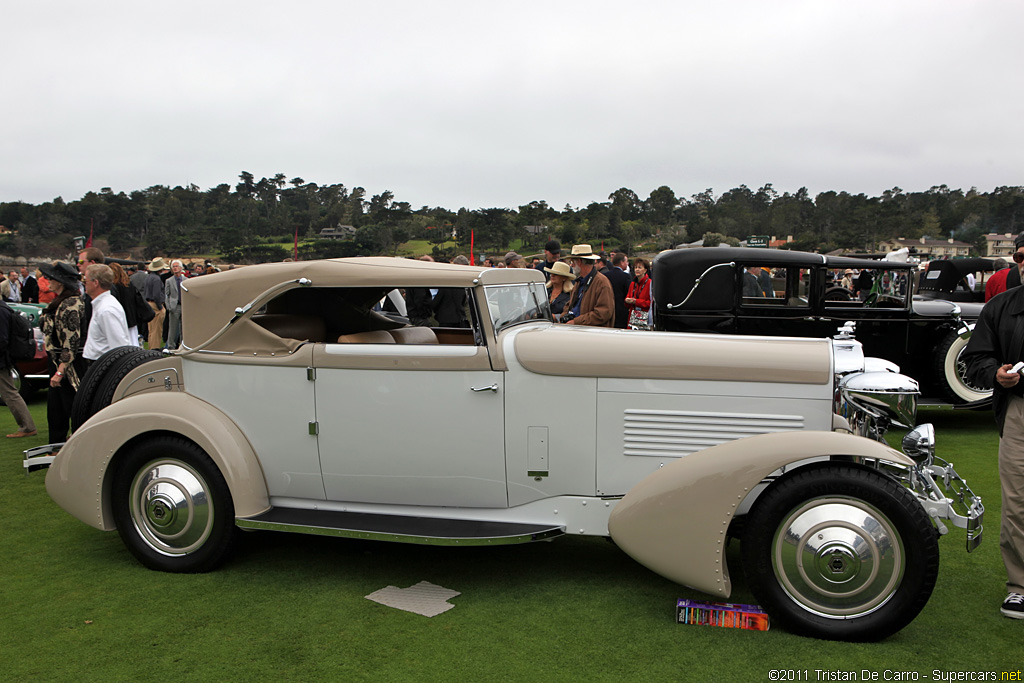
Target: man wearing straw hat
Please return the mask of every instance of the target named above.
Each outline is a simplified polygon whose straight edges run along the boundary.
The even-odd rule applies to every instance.
[[[561,320],[569,324],[608,327],[613,327],[615,320],[615,307],[614,296],[611,284],[605,276],[598,272],[595,266],[600,257],[592,252],[590,244],[579,244],[573,246],[569,259],[579,274],[575,287]]]

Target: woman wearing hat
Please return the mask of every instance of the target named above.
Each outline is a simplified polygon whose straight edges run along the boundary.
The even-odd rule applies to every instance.
[[[57,261],[52,264],[42,264],[39,269],[49,281],[50,289],[57,297],[40,314],[40,326],[43,332],[45,347],[49,357],[51,377],[47,400],[47,417],[50,443],[62,443],[67,439],[73,402],[80,383],[80,369],[81,323],[85,305],[79,294],[79,272],[71,265]]]
[[[556,261],[549,267],[544,267],[543,271],[551,275],[546,287],[549,289],[549,300],[554,322],[558,322],[564,309],[570,298],[573,287],[572,281],[577,278],[567,263],[560,261]]]
[[[634,263],[633,270],[635,276],[629,287],[625,300],[628,325],[629,329],[639,329],[644,330],[651,329],[648,320],[651,303],[650,293],[651,281],[649,274],[649,264],[645,259],[637,258]]]
[[[842,287],[847,289],[853,292],[853,280],[854,270],[847,268],[849,269],[845,269],[843,276],[840,283]]]

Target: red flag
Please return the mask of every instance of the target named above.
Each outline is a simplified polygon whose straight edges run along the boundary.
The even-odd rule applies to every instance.
[[[470,265],[475,265],[474,250],[474,244],[475,234],[474,230],[471,230],[471,240],[469,262],[470,260]]]
[[[298,260],[297,252],[298,242],[298,228],[296,225],[295,232],[294,244],[293,253],[293,262]]]
[[[90,235],[85,245],[86,248],[92,247],[93,241],[93,229],[94,225],[93,223],[94,219],[91,219],[90,226]]]

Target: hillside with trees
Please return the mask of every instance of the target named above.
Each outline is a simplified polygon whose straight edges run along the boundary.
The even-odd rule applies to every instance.
[[[754,191],[743,184],[718,195],[711,188],[686,198],[661,185],[644,198],[626,187],[611,192],[606,199],[578,208],[567,205],[560,210],[539,199],[518,207],[467,208],[413,207],[387,191],[367,198],[364,188],[333,184],[322,185],[280,173],[259,179],[244,170],[234,185],[222,184],[204,191],[195,185],[171,187],[159,185],[126,193],[104,188],[69,202],[60,198],[38,205],[21,202],[0,202],[0,224],[16,232],[0,236],[0,253],[10,255],[65,256],[73,236],[94,234],[116,252],[134,249],[146,258],[158,255],[214,254],[235,262],[274,260],[291,255],[293,236],[299,232],[301,258],[397,253],[399,246],[409,240],[427,240],[438,254],[454,233],[459,252],[468,252],[470,231],[474,231],[476,252],[502,252],[513,242],[538,250],[550,234],[565,243],[588,241],[630,251],[642,244],[645,249],[662,249],[712,233],[741,240],[751,235],[793,236],[792,248],[814,251],[873,249],[879,241],[897,237],[954,238],[980,247],[987,232],[1014,233],[1024,230],[1024,187],[1008,186],[985,192],[936,186],[925,192],[905,192],[896,186],[876,197],[831,190],[811,197],[806,189],[779,194],[769,183]],[[316,239],[321,230],[345,225],[357,228],[352,239],[337,241]]]

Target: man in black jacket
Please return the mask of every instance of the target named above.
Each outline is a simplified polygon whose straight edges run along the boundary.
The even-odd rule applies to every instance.
[[[611,284],[615,303],[615,313],[614,328],[626,329],[628,322],[625,301],[631,281],[631,277],[625,273],[623,267],[627,259],[625,253],[617,252],[611,256],[611,264],[605,269],[600,272],[606,276]]]
[[[985,305],[962,357],[967,365],[967,380],[976,386],[993,389],[993,408],[1000,435],[998,465],[1002,495],[1002,511],[1000,533],[1000,548],[1007,575],[1008,595],[1001,605],[1001,613],[1009,618],[1024,619],[1024,383],[1019,372],[1013,372],[1014,366],[1024,358],[1024,287],[1015,287],[995,297]]]
[[[37,281],[27,266],[22,266],[20,270],[21,275],[22,295],[22,302],[27,303],[38,303],[39,290]]]
[[[18,426],[18,431],[5,435],[9,438],[19,438],[37,435],[36,426],[24,400],[15,385],[12,373],[14,364],[9,357],[8,348],[11,328],[11,316],[20,314],[5,304],[0,304],[0,395],[10,410]]]

